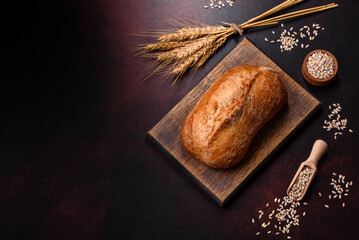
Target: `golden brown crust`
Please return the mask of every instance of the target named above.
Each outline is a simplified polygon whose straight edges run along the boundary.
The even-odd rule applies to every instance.
[[[255,135],[280,109],[287,102],[287,92],[282,82],[277,74],[271,68],[244,65],[229,70],[222,75],[202,97],[186,119],[182,129],[181,136],[182,145],[192,156],[211,167],[223,169],[231,167],[240,161],[245,155]]]

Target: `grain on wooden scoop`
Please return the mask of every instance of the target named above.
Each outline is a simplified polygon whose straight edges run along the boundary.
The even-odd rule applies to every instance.
[[[310,179],[314,171],[313,169],[307,166],[305,166],[301,171],[298,176],[295,182],[292,186],[289,192],[289,197],[290,195],[293,199],[297,199],[301,197],[304,193]]]

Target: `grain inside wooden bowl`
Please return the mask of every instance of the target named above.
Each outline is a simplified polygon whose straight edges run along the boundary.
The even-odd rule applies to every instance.
[[[323,86],[328,84],[334,80],[337,74],[338,70],[338,64],[337,60],[333,54],[325,50],[324,50],[318,49],[320,50],[315,50],[310,52],[305,58],[302,65],[302,74],[306,81],[315,86]],[[308,58],[316,52],[320,52],[328,54],[334,61],[335,65],[333,74],[331,75],[327,78],[321,79],[313,77],[308,71],[306,64],[308,60]]]

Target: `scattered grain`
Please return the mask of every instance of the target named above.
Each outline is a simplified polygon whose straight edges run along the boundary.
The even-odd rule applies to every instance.
[[[309,44],[304,45],[303,43],[299,44],[299,38],[297,38],[298,32],[294,30],[294,27],[290,27],[289,30],[285,29],[280,33],[280,38],[276,41],[280,43],[280,48],[281,52],[286,51],[291,51],[294,47],[307,48],[309,47]],[[314,40],[317,35],[318,37],[318,31],[321,28],[319,24],[315,23],[311,25],[313,25],[313,31],[307,26],[300,27],[299,34],[300,39],[304,40],[308,37],[309,41],[310,41]],[[271,44],[275,43],[274,39],[273,41],[270,41]],[[282,22],[281,27],[284,28],[284,24]],[[271,34],[275,34],[274,30]]]
[[[328,110],[331,110],[330,114],[328,115],[329,121],[325,119],[323,127],[326,131],[330,131],[335,129],[338,130],[333,133],[334,139],[337,139],[339,135],[343,135],[343,129],[344,131],[347,127],[348,120],[340,115],[342,108],[339,103],[335,104],[335,103],[332,104],[328,106],[333,106]],[[349,129],[349,132],[353,132],[351,131]]]
[[[281,199],[279,198],[275,198],[274,201],[277,205],[268,215],[269,220],[270,218],[271,220],[273,215],[273,220],[266,222],[262,222],[261,225],[262,228],[267,228],[267,232],[268,234],[276,232],[275,234],[278,235],[281,233],[285,234],[289,234],[291,227],[295,226],[299,226],[299,219],[301,215],[299,215],[296,208],[300,206],[300,203],[295,201],[292,197],[286,196]],[[262,210],[257,211],[262,215]],[[281,226],[282,223],[285,226]],[[270,203],[266,203],[266,205],[268,204]],[[273,222],[270,221],[275,221]]]
[[[219,1],[215,0],[209,0],[208,3],[209,1],[209,6],[207,5],[204,6],[205,9],[209,9],[208,8],[212,9],[212,10],[225,8],[225,4],[224,1],[220,0]],[[233,7],[234,1],[235,0],[226,0],[227,4],[231,7]],[[206,2],[206,0],[203,0],[203,2]]]
[[[335,195],[332,198],[330,193],[328,197],[330,199],[334,199],[338,198],[338,200],[342,199],[342,197],[347,197],[348,195],[350,184],[353,182],[351,181],[345,181],[346,176],[342,174],[338,174],[334,172],[332,172],[332,175],[337,178],[336,179],[332,178],[331,179],[330,185],[333,186],[333,190],[330,192]],[[340,107],[340,104],[334,104],[337,105],[331,104],[335,107]],[[345,207],[345,203],[343,202],[342,201],[342,205],[343,209]],[[329,208],[328,204],[324,206],[327,208]],[[345,189],[344,191],[344,187],[345,185]]]

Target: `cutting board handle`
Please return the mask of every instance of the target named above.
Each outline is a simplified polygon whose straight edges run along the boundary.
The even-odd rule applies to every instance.
[[[314,144],[310,155],[307,161],[310,162],[312,162],[316,167],[320,159],[326,151],[328,146],[326,142],[322,140],[316,140]]]

